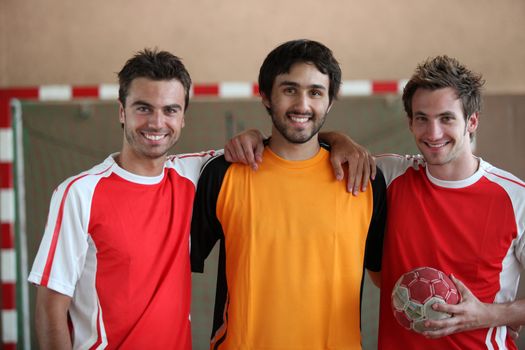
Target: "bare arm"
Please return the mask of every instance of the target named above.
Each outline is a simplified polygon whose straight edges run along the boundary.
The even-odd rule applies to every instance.
[[[440,311],[449,313],[454,316],[445,320],[435,321],[428,321],[424,325],[435,330],[425,332],[425,335],[430,338],[437,338],[455,333],[484,328],[496,327],[506,325],[512,329],[516,329],[525,324],[525,299],[522,299],[507,303],[495,304],[483,303],[460,281],[452,276],[452,278],[456,285],[461,295],[461,301],[458,305],[438,304],[434,304],[433,309]]]
[[[367,188],[369,178],[375,178],[376,170],[376,165],[374,159],[368,150],[356,143],[350,138],[344,134],[336,132],[321,132],[319,135],[320,140],[330,144],[331,148],[331,161],[337,180],[343,179],[344,175],[343,165],[347,163],[348,171],[347,191],[357,195],[360,190],[364,192]]]
[[[35,318],[37,337],[40,348],[44,350],[51,349],[55,349],[59,350],[72,348],[72,344],[67,321],[68,317],[68,309],[71,302],[71,298],[67,296],[54,291],[45,287],[38,286],[36,300],[36,307]]]
[[[373,283],[377,288],[380,288],[381,286],[381,272],[377,272],[368,270],[367,269],[368,275]]]

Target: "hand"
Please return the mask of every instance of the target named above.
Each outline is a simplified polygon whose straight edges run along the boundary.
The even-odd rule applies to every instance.
[[[447,319],[436,321],[425,321],[425,327],[432,329],[423,333],[427,338],[437,338],[449,335],[455,333],[467,331],[482,328],[487,328],[492,326],[493,313],[490,309],[493,304],[487,304],[482,302],[460,281],[453,276],[451,276],[461,296],[461,301],[457,305],[443,304],[436,303],[432,306],[434,310],[451,314],[453,317]]]
[[[511,338],[516,341],[519,337],[522,327],[521,325],[513,326],[515,325],[508,325],[507,327],[507,331]]]
[[[264,148],[263,142],[264,136],[258,129],[249,129],[233,137],[226,145],[224,151],[225,159],[229,162],[236,163],[242,163],[251,166],[253,170],[258,170],[258,164],[262,162],[262,155]]]
[[[367,188],[369,178],[374,179],[376,174],[376,165],[373,156],[369,153],[367,149],[354,142],[345,135],[332,133],[329,141],[331,145],[331,162],[337,179],[341,181],[344,177],[343,165],[345,164],[348,168],[348,173],[347,190],[357,196],[359,190],[364,192]]]

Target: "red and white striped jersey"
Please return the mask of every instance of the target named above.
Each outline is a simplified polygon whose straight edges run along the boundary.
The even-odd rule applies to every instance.
[[[389,155],[377,157],[377,164],[384,173],[387,184],[388,215],[383,254],[380,306],[379,350],[405,349],[516,349],[516,345],[507,334],[506,327],[491,328],[459,333],[438,339],[428,339],[421,335],[404,329],[396,321],[391,310],[391,293],[396,280],[404,273],[419,266],[430,266],[452,274],[460,280],[484,303],[500,303],[514,300],[519,282],[520,270],[525,264],[525,183],[516,177],[481,160],[478,171],[469,178],[459,181],[444,181],[434,178],[426,168],[413,166],[413,161],[400,156]]]
[[[71,323],[74,349],[107,348],[191,349],[190,315],[191,281],[189,254],[189,229],[196,184],[201,167],[215,152],[173,156],[167,159],[163,173],[155,177],[138,176],[119,167],[111,154],[103,163],[65,181],[53,193],[45,232],[28,281],[72,297],[69,313]]]

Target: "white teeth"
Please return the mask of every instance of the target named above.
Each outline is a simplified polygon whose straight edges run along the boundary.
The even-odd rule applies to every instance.
[[[446,141],[445,143],[434,144],[432,143],[427,143],[428,146],[432,148],[441,148],[447,145]]]
[[[144,134],[145,137],[149,140],[156,141],[160,140],[165,136],[163,135],[158,135]]]
[[[293,120],[291,121],[302,123],[306,122],[308,119],[308,117],[299,117],[291,116],[289,117]]]

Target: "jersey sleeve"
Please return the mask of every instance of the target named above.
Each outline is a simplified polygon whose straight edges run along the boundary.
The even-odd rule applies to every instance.
[[[68,296],[72,297],[75,290],[75,286],[82,272],[88,248],[87,233],[90,203],[90,196],[77,186],[76,179],[62,183],[52,195],[47,222],[43,237],[28,279],[32,283],[43,286]]]
[[[194,203],[191,227],[191,267],[193,272],[204,272],[204,262],[213,248],[216,242],[224,236],[222,227],[216,215],[216,204],[225,174],[230,164],[225,159],[223,154],[211,160],[205,164],[198,182]]]
[[[223,149],[219,150],[214,150],[206,151],[195,153],[189,153],[185,154],[173,155],[168,157],[166,162],[166,166],[172,168],[176,170],[178,174],[188,179],[196,186],[202,169],[204,165],[208,163],[212,159],[223,154]]]
[[[373,212],[366,241],[365,254],[365,266],[368,270],[376,272],[381,271],[381,266],[383,246],[384,235],[386,223],[387,211],[386,184],[384,176],[381,170],[378,167],[376,174],[376,178],[372,181],[373,199]]]
[[[381,154],[376,156],[375,156],[377,167],[383,172],[383,176],[387,187],[398,177],[405,173],[409,168],[417,169],[424,168],[426,164],[422,156],[418,155],[405,155],[405,156],[394,154]]]

